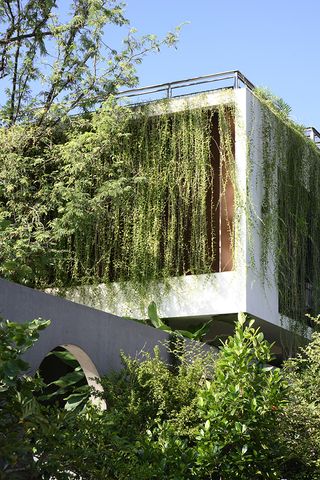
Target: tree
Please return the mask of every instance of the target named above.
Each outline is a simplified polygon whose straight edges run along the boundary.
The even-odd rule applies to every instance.
[[[65,2],[57,0],[0,0],[0,79],[6,90],[5,101],[1,110],[2,121],[4,125],[12,125],[22,121],[31,120],[40,126],[50,123],[56,123],[68,113],[80,109],[89,109],[124,85],[133,86],[137,84],[136,66],[149,51],[159,51],[161,45],[171,46],[176,44],[179,27],[160,41],[155,35],[147,35],[137,39],[135,29],[130,29],[123,41],[123,48],[117,49],[106,38],[106,26],[128,27],[130,23],[124,13],[125,4],[118,0],[72,0],[68,2],[69,11],[64,14]]]

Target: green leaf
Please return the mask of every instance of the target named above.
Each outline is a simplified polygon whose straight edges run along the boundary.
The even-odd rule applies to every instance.
[[[4,375],[10,378],[14,378],[15,377],[19,374],[21,370],[17,360],[13,359],[4,363],[3,368]]]
[[[23,403],[22,412],[22,418],[25,419],[39,413],[40,411],[40,407],[38,402],[35,397],[30,398],[27,402]]]
[[[162,321],[158,315],[157,311],[157,307],[155,303],[156,302],[151,302],[148,307],[148,316],[151,322],[154,327],[162,330],[168,333],[172,332],[172,329]]]
[[[54,356],[58,358],[64,362],[66,364],[72,367],[72,368],[76,368],[79,364],[79,362],[77,361],[72,353],[66,350],[64,351],[53,351],[48,354],[47,357],[50,356]]]
[[[240,422],[235,422],[235,429],[237,433],[242,433],[242,426]]]
[[[85,378],[84,371],[81,369],[70,372],[65,375],[54,381],[53,381],[48,385],[54,385],[58,386],[62,388],[67,388],[77,383]]]
[[[88,400],[89,396],[89,392],[86,392],[82,393],[76,393],[71,395],[64,400],[67,400],[64,408],[68,411],[72,411],[76,410],[79,406],[83,404]]]
[[[201,326],[199,329],[193,332],[185,330],[176,330],[175,332],[183,336],[192,340],[196,340],[200,341],[202,338],[208,331],[211,321],[210,321]]]

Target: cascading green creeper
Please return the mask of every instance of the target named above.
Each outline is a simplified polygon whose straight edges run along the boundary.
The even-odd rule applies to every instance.
[[[34,145],[32,127],[26,128],[19,127],[1,131],[1,227],[1,275],[25,284],[42,288],[50,286],[65,287],[84,284],[129,280],[134,284],[146,284],[151,281],[181,275],[212,272],[216,238],[212,221],[208,222],[208,215],[214,215],[214,208],[207,208],[212,196],[214,174],[211,159],[212,125],[213,110],[206,108],[187,108],[177,113],[171,113],[165,102],[160,107],[160,114],[147,107],[136,110],[109,104],[89,119],[78,118],[58,134],[50,132]]]
[[[79,226],[61,249],[69,252],[61,260],[61,273],[67,268],[68,276],[74,281],[90,282],[100,279],[107,283],[114,280],[144,283],[151,280],[190,273],[204,273],[210,270],[211,260],[208,256],[207,213],[206,208],[208,187],[211,181],[210,144],[210,118],[207,110],[189,110],[172,115],[151,115],[147,112],[141,115],[119,109],[117,118],[112,121],[102,114],[95,117],[91,131],[76,137],[59,148],[63,166],[57,180],[61,182],[64,198],[69,197],[67,203],[67,213],[82,206],[86,210]],[[67,215],[63,214],[55,223],[58,230],[62,226]],[[74,162],[78,167],[78,171],[70,177],[70,168],[74,171]],[[62,285],[68,280],[63,278]]]
[[[279,292],[279,309],[281,314],[300,322],[305,320],[305,314],[318,312],[320,307],[320,156],[320,152],[316,145],[305,137],[303,128],[290,121],[287,116],[273,106],[272,102],[261,99],[262,116],[263,155],[261,172],[264,192],[262,207],[262,226],[261,233],[262,265],[266,276],[269,253],[274,252]]]

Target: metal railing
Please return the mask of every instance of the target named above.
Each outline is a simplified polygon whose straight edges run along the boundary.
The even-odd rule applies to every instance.
[[[181,95],[181,89],[202,85],[212,84],[212,90],[223,88],[237,88],[246,87],[252,91],[255,87],[240,71],[236,70],[231,71],[228,71],[176,81],[159,84],[143,87],[125,90],[118,93],[116,98],[121,98],[140,97],[148,95],[163,94],[162,98],[173,98]],[[191,95],[202,92],[198,90],[186,94]],[[231,85],[222,85],[222,83],[226,84],[227,81]],[[203,89],[202,91],[208,91],[208,89]],[[138,104],[140,99],[136,98]],[[218,86],[214,85],[219,82]],[[143,103],[144,99],[141,100]]]
[[[167,98],[172,98],[189,95],[189,96],[224,88],[237,88],[246,87],[251,90],[255,90],[255,86],[238,70],[233,70],[212,74],[159,84],[123,90],[115,93],[115,98],[120,100],[123,99],[127,101],[131,98],[135,98],[131,105],[137,105]],[[211,84],[213,88],[199,90],[195,89],[187,93],[181,93],[181,89],[185,89],[190,87],[194,87]],[[98,104],[105,101],[107,97],[98,96],[91,98]],[[154,95],[159,93],[164,95],[156,98],[146,98],[147,96]],[[41,105],[28,110],[31,112],[41,110]],[[82,114],[77,111],[72,111],[70,115],[75,117]],[[180,94],[175,94],[180,88]],[[217,82],[219,86],[215,86]]]
[[[252,91],[255,89],[255,85],[249,80],[238,70],[233,70],[201,76],[175,81],[147,86],[124,90],[116,94],[117,99],[123,98],[128,99],[133,98],[135,104],[149,102],[155,100],[167,99],[197,94],[223,88],[232,88],[236,89],[244,87]],[[305,135],[309,138],[320,148],[320,133],[313,127],[309,127],[305,129]],[[211,88],[193,89],[191,92],[183,93],[182,90],[192,87],[197,87],[211,84]],[[156,98],[149,98],[156,95],[159,96]]]
[[[312,127],[309,127],[305,129],[305,135],[313,141],[317,146],[320,150],[320,134],[318,130],[316,128]]]

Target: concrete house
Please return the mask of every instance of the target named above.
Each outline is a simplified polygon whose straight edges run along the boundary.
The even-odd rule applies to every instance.
[[[210,164],[207,191],[207,207],[206,232],[208,245],[213,237],[212,247],[208,246],[208,254],[212,256],[210,271],[194,273],[186,272],[168,279],[169,288],[165,288],[160,282],[151,283],[142,306],[134,295],[130,295],[130,281],[125,291],[115,283],[112,291],[102,283],[93,289],[88,285],[67,292],[67,298],[121,316],[146,317],[146,306],[152,299],[156,301],[160,316],[176,327],[185,327],[212,320],[207,340],[212,341],[232,331],[232,323],[239,312],[245,312],[261,326],[268,339],[275,342],[274,352],[281,357],[289,347],[295,332],[303,337],[306,333],[305,313],[317,313],[320,281],[318,272],[320,233],[317,217],[319,207],[316,200],[316,182],[319,177],[319,133],[312,127],[304,132],[290,123],[277,99],[272,102],[237,70],[193,79],[127,91],[121,94],[134,104],[149,103],[149,116],[174,116],[186,110],[199,110],[211,112],[209,131],[210,149],[207,160]],[[157,98],[168,97],[165,107]],[[186,242],[192,233],[185,233]]]
[[[292,340],[305,337],[310,322],[304,315],[318,313],[320,281],[320,207],[317,195],[320,183],[320,167],[319,134],[313,127],[304,131],[291,124],[280,101],[256,90],[253,84],[237,70],[123,92],[119,97],[129,99],[134,106],[137,120],[147,104],[146,133],[140,136],[141,150],[135,150],[129,163],[136,169],[135,178],[140,179],[139,169],[145,159],[152,159],[153,173],[161,154],[166,155],[163,170],[153,177],[154,189],[163,188],[164,196],[157,198],[156,209],[152,210],[151,180],[146,173],[141,189],[133,185],[131,212],[135,219],[126,231],[126,217],[118,207],[122,234],[129,237],[126,249],[109,255],[109,263],[116,265],[126,254],[131,260],[135,247],[135,222],[144,228],[145,242],[140,241],[141,263],[148,254],[154,265],[176,264],[171,274],[169,269],[166,277],[154,275],[139,299],[139,289],[130,281],[130,273],[126,282],[117,282],[116,267],[111,267],[113,281],[111,285],[98,278],[94,285],[86,280],[79,286],[64,289],[63,294],[68,300],[84,307],[52,297],[60,293],[59,289],[51,288],[47,290],[52,316],[57,302],[57,313],[70,309],[69,320],[58,321],[60,333],[54,333],[57,323],[52,324],[40,348],[36,363],[47,352],[59,345],[75,345],[87,352],[99,369],[105,349],[124,349],[127,343],[129,354],[143,347],[143,333],[137,323],[133,328],[103,327],[103,322],[113,323],[115,317],[147,318],[147,305],[155,300],[160,316],[173,327],[186,328],[211,321],[206,340],[217,346],[218,339],[232,332],[233,324],[239,312],[244,312],[256,321],[269,340],[274,342],[274,352],[279,359],[292,351]],[[15,314],[14,304],[9,302],[10,290],[8,284],[0,293],[0,309],[3,316],[19,321],[22,312]],[[186,170],[174,177],[174,184],[164,184],[171,181],[168,162],[177,165],[188,157],[191,175],[187,184]],[[148,119],[157,119],[155,146],[162,142],[161,132],[166,131],[166,142],[161,151],[154,152],[147,136],[153,132]],[[137,212],[136,208],[142,192],[150,192],[144,211]],[[99,318],[96,332],[89,326],[90,334],[85,327],[85,316]],[[160,224],[158,230],[147,231],[152,222],[142,223],[144,214]],[[45,297],[41,298],[36,314],[46,316]],[[179,241],[185,244],[174,258],[172,246]],[[38,300],[30,293],[29,318]],[[187,139],[190,157],[184,144],[187,121],[191,127]],[[200,158],[201,170],[191,170],[195,157]],[[104,236],[110,235],[114,228],[108,218]],[[194,119],[179,120],[185,111],[194,113]],[[29,298],[26,288],[15,294]],[[169,236],[172,240],[170,253],[166,250]],[[158,340],[151,334],[150,349]],[[149,245],[155,235],[157,231],[156,247]],[[129,138],[135,140],[140,134],[136,126],[135,134]],[[168,138],[175,142],[175,148],[170,150]],[[170,192],[176,185],[176,191],[172,197]],[[201,111],[201,123],[196,119]],[[201,202],[197,197],[200,191],[202,196]],[[131,341],[136,334],[139,341]],[[77,325],[78,314],[82,321]],[[161,127],[162,117],[166,123]]]

